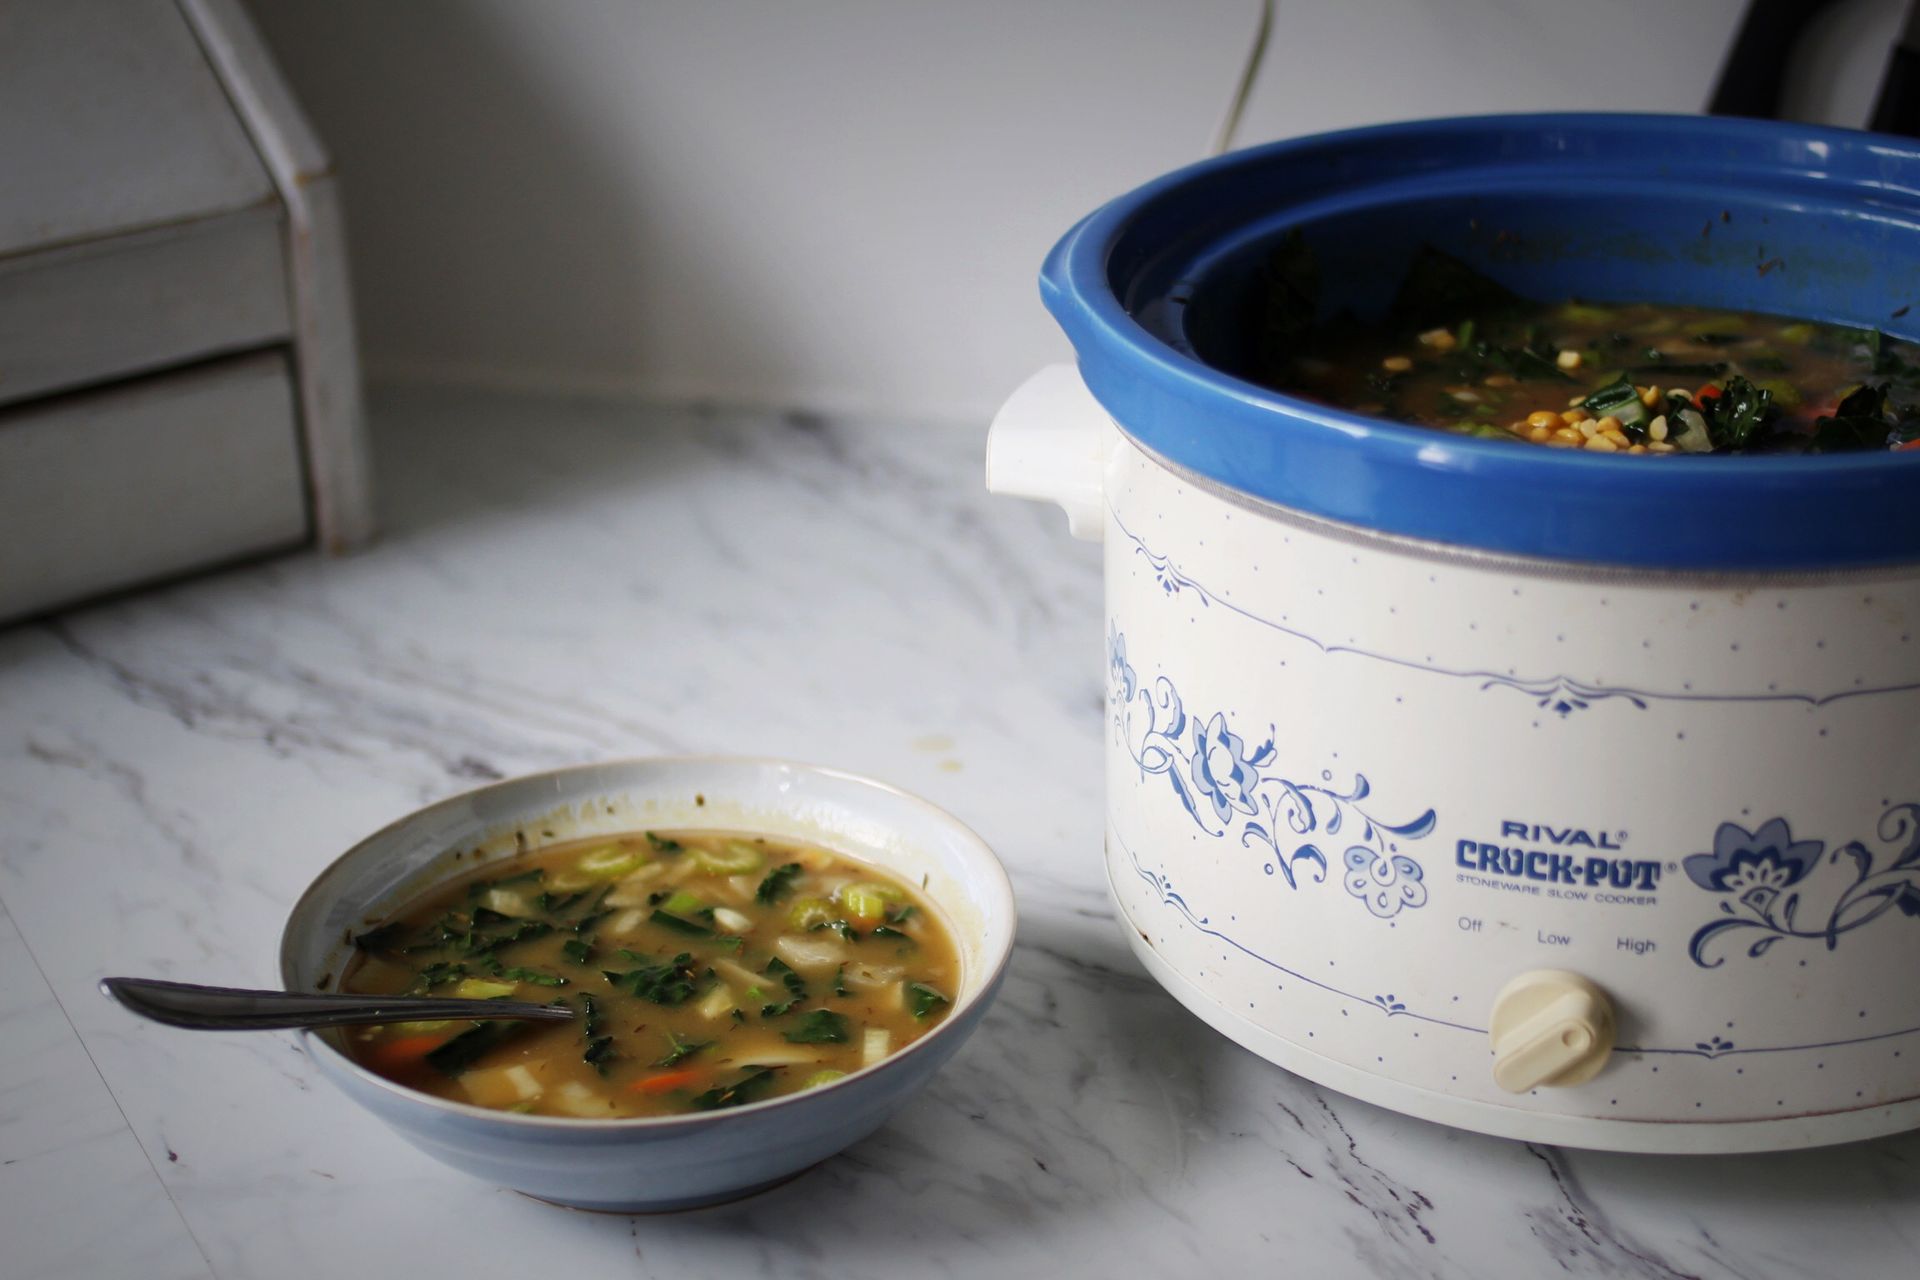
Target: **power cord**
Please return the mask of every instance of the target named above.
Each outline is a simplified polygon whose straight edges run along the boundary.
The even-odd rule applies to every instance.
[[[1256,24],[1243,66],[1224,114],[1215,133],[1208,155],[1217,156],[1231,149],[1236,133],[1266,52],[1276,7],[1275,0],[1261,0]]]

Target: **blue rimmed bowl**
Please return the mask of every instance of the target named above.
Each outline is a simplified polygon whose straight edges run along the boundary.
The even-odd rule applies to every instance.
[[[414,1146],[462,1172],[556,1203],[595,1211],[652,1212],[697,1207],[746,1196],[792,1177],[874,1131],[923,1087],[977,1028],[998,990],[1013,941],[1016,911],[1006,872],[988,846],[950,814],[883,783],[838,771],[775,760],[660,757],[588,765],[519,777],[459,795],[411,814],[356,845],[321,873],[294,907],[281,938],[281,976],[288,991],[328,991],[352,958],[351,937],[435,883],[515,852],[521,831],[540,842],[653,828],[748,830],[815,843],[860,859],[911,883],[924,879],[926,897],[954,933],[963,973],[950,1014],[931,1031],[881,1062],[826,1086],[721,1112],[656,1118],[593,1120],[513,1114],[436,1098],[402,1087],[352,1062],[330,1033],[302,1032],[304,1045],[328,1079]]]

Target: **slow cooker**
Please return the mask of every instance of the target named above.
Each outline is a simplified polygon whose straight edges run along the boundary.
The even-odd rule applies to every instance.
[[[1250,380],[1268,251],[1296,231],[1318,256],[1331,305],[1376,314],[1420,247],[1437,246],[1528,297],[1687,303],[1791,315],[1915,336],[1920,288],[1920,150],[1905,140],[1812,127],[1694,118],[1570,115],[1421,122],[1320,136],[1236,153],[1167,176],[1103,206],[1067,233],[1045,262],[1041,289],[1078,362],[1042,371],[1008,400],[989,435],[988,486],[1061,503],[1074,534],[1106,543],[1106,871],[1124,934],[1154,978],[1217,1030],[1290,1071],[1406,1114],[1516,1139],[1646,1152],[1748,1152],[1860,1139],[1920,1123],[1920,455],[1629,458],[1476,439],[1383,422],[1261,388]]]

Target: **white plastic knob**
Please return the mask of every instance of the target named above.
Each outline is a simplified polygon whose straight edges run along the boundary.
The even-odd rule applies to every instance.
[[[1508,983],[1495,998],[1489,1029],[1494,1057],[1493,1073],[1496,1084],[1509,1092],[1522,1093],[1539,1087],[1577,1085],[1594,1077],[1608,1061],[1615,1041],[1615,1020],[1611,1001],[1599,987],[1579,974],[1562,970],[1539,970],[1523,974]]]

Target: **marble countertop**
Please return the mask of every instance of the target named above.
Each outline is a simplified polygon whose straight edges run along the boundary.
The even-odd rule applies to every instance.
[[[417,394],[378,401],[375,425],[386,534],[354,559],[281,558],[0,632],[0,1272],[29,1276],[502,1275],[521,1259],[564,1276],[1191,1275],[1261,1265],[1324,1277],[1883,1277],[1920,1274],[1920,1135],[1772,1158],[1642,1158],[1557,1150],[1450,1131],[1349,1100],[1284,1073],[1210,1032],[1143,976],[1111,922],[1100,866],[1101,603],[1097,548],[1068,541],[1058,512],[983,494],[980,431],[790,415],[644,410],[618,404]],[[137,1023],[93,991],[110,972],[271,986],[278,929],[297,892],[344,847],[410,808],[504,774],[610,756],[684,750],[801,757],[873,774],[924,794],[975,825],[1010,865],[1023,912],[1018,950],[994,1013],[933,1087],[878,1134],[792,1184],[736,1205],[665,1218],[574,1214],[492,1188],[434,1164],[330,1090],[289,1035],[208,1036]]]

